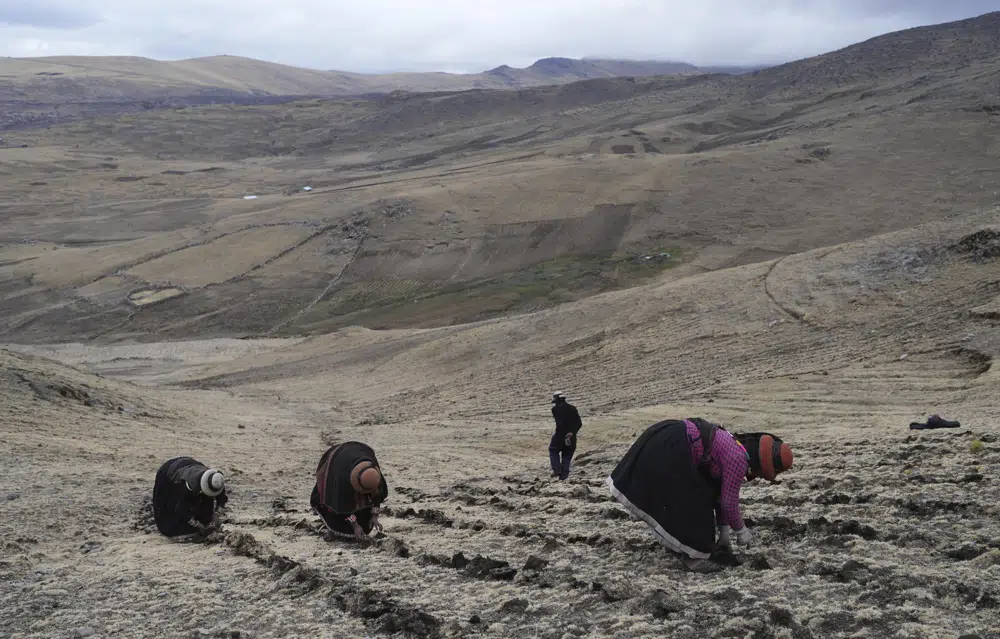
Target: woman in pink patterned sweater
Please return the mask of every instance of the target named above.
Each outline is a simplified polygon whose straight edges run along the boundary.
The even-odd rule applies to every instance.
[[[612,495],[634,515],[648,524],[654,536],[669,549],[680,554],[687,569],[699,572],[712,572],[722,567],[709,561],[714,550],[721,548],[731,549],[733,534],[741,547],[750,547],[754,537],[743,521],[739,501],[740,490],[744,481],[761,477],[774,483],[776,475],[792,467],[791,449],[779,438],[767,433],[752,433],[734,436],[719,426],[698,418],[683,420],[666,420],[650,426],[635,442],[607,480]]]

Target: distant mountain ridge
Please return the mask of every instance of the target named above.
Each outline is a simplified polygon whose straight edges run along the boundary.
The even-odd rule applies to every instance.
[[[591,79],[669,75],[693,75],[705,72],[688,63],[599,59],[542,58],[523,70],[504,65],[481,73],[465,74],[437,72],[369,74],[309,69],[236,56],[223,55],[164,62],[138,56],[0,58],[0,129],[21,125],[46,124],[73,119],[159,107],[190,106],[219,102],[248,105],[265,104],[310,97],[354,97],[403,91],[414,92],[458,91],[473,89],[515,89],[562,84]]]
[[[625,77],[681,76],[686,82],[700,75],[746,93],[746,100],[802,93],[823,93],[857,85],[876,85],[888,76],[906,77],[949,72],[959,66],[987,62],[1000,57],[1000,11],[973,18],[893,32],[832,52],[776,66],[748,68],[719,66],[702,68],[685,62],[552,57],[540,59],[524,69],[504,65],[479,73],[465,74],[438,72],[371,74],[308,69],[236,56],[224,55],[167,62],[138,57],[78,57],[0,58],[0,130],[152,109],[222,103],[237,105],[271,104],[307,98],[354,98],[389,94],[503,90],[591,82],[578,88],[589,92]]]
[[[303,68],[238,56],[221,55],[173,61],[163,61],[140,57],[110,56],[103,57],[65,56],[25,58],[0,58],[0,78],[8,80],[8,87],[0,83],[0,91],[17,84],[17,79],[26,84],[65,83],[70,80],[88,81],[98,86],[102,78],[114,78],[117,84],[126,80],[140,86],[153,82],[172,87],[212,88],[279,95],[339,96],[402,90],[429,91],[522,87],[608,77],[695,74],[705,72],[694,65],[681,62],[591,58],[579,59],[552,57],[540,59],[527,68],[515,68],[505,65],[480,73],[412,72],[373,74]],[[10,97],[0,92],[0,98]]]

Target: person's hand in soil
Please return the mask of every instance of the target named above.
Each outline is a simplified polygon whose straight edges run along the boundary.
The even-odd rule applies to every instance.
[[[744,527],[734,532],[737,540],[737,544],[742,548],[747,549],[755,545],[755,539],[750,529],[745,526]]]
[[[351,522],[355,539],[362,540],[366,538],[367,536],[356,520],[351,521]]]
[[[732,540],[730,535],[731,531],[731,527],[728,525],[718,526],[718,537],[717,548],[732,552]]]
[[[384,534],[384,526],[380,523],[378,513],[373,513],[371,519],[373,532],[377,534]]]

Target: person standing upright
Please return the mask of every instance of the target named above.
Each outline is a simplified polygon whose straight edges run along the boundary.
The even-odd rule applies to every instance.
[[[582,422],[577,408],[566,400],[565,394],[560,390],[553,394],[551,411],[556,424],[556,429],[550,442],[549,451],[553,477],[557,477],[561,480],[567,479],[570,471],[571,461],[577,445],[577,434],[582,426]]]

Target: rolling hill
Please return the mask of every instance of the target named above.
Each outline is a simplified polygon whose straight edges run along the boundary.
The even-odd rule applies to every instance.
[[[293,98],[353,96],[389,93],[395,91],[449,91],[478,88],[494,89],[517,88],[572,82],[580,79],[700,73],[698,68],[685,63],[592,59],[545,58],[522,70],[505,66],[476,74],[424,73],[401,73],[378,75],[307,69],[235,56],[218,56],[169,62],[137,57],[78,57],[0,58],[0,129],[33,124],[38,125],[103,114],[112,114],[160,107],[223,103],[250,105],[286,102]]]
[[[251,108],[228,105],[152,111],[17,133],[0,156],[3,188],[5,299],[0,304],[6,335],[19,340],[113,337],[289,335],[359,324],[372,328],[433,327],[543,308],[616,288],[762,261],[927,223],[998,202],[991,174],[1000,159],[996,90],[1000,58],[977,34],[991,33],[997,13],[971,21],[886,36],[884,50],[874,41],[784,67],[750,74],[598,79],[526,89],[391,94],[378,99],[318,100]]]

